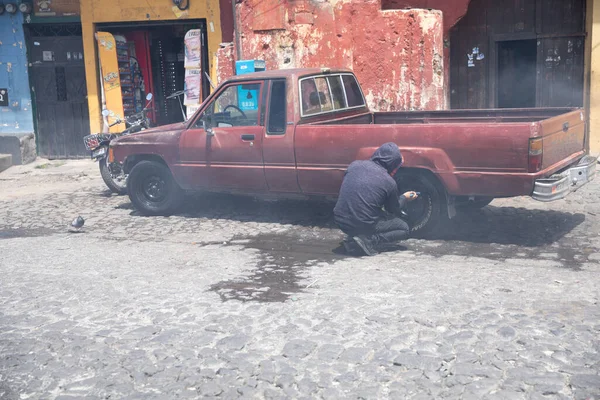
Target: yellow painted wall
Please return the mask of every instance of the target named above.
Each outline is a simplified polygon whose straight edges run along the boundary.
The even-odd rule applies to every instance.
[[[591,27],[591,33],[588,29],[588,37],[590,41],[590,47],[591,53],[590,60],[589,91],[589,121],[590,143],[590,153],[596,155],[600,155],[600,3],[596,1],[590,0],[588,3],[588,19],[591,15]]]
[[[91,132],[100,132],[102,127],[101,106],[101,98],[97,50],[94,34],[98,23],[155,21],[195,19],[206,19],[208,36],[209,74],[214,77],[216,72],[214,68],[214,62],[216,53],[222,40],[220,15],[219,0],[190,0],[190,7],[186,15],[179,19],[172,8],[173,4],[171,0],[147,0],[138,2],[127,0],[80,0],[81,17],[87,85],[89,111]]]

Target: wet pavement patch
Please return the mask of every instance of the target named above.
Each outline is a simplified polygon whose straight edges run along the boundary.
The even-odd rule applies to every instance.
[[[295,294],[304,290],[309,283],[303,284],[304,272],[307,268],[321,262],[331,263],[348,257],[341,252],[340,242],[337,238],[333,239],[325,239],[314,236],[294,236],[287,234],[264,234],[252,237],[236,237],[229,244],[240,244],[246,248],[259,250],[260,260],[251,274],[238,279],[219,282],[211,286],[210,290],[217,292],[223,301],[231,300],[265,302],[284,302]]]

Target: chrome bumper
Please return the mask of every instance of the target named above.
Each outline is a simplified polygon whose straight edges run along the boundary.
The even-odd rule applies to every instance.
[[[539,179],[535,181],[532,197],[535,200],[547,202],[562,199],[572,192],[576,191],[582,186],[594,179],[596,171],[596,166],[598,161],[597,157],[585,156],[575,165],[569,168],[547,178]]]

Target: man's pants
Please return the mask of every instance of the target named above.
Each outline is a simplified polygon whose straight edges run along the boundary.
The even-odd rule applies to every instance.
[[[341,230],[348,235],[351,236],[365,235],[372,241],[374,245],[397,242],[408,238],[410,231],[409,225],[405,221],[400,218],[391,215],[389,216],[380,218],[374,225],[360,229],[348,227],[341,224],[338,224]]]

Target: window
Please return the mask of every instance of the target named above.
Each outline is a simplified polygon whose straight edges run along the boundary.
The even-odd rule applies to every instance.
[[[302,116],[307,116],[365,106],[365,101],[360,88],[354,76],[350,74],[342,74],[340,75],[330,75],[305,78],[300,81],[300,86],[301,106]]]
[[[333,76],[327,78],[329,85],[331,89],[334,108],[336,110],[340,109],[347,108],[346,96],[345,95],[340,76]]]
[[[354,76],[350,75],[343,75],[342,78],[347,98],[348,108],[355,107],[364,106],[365,104],[363,96],[360,88]]]
[[[285,134],[286,128],[286,110],[287,106],[286,91],[286,82],[282,80],[280,81],[273,81],[271,84],[271,92],[269,108],[268,128],[267,133],[272,135]]]
[[[303,103],[303,114],[308,115],[317,114],[333,110],[333,106],[331,102],[331,97],[328,85],[326,79],[322,77],[312,78],[306,79],[301,82],[301,86]]]
[[[239,84],[229,86],[218,95],[208,106],[203,113],[199,121],[203,121],[205,126],[216,127],[251,126],[258,126],[258,119],[259,97],[262,84],[256,83],[251,84]]]

